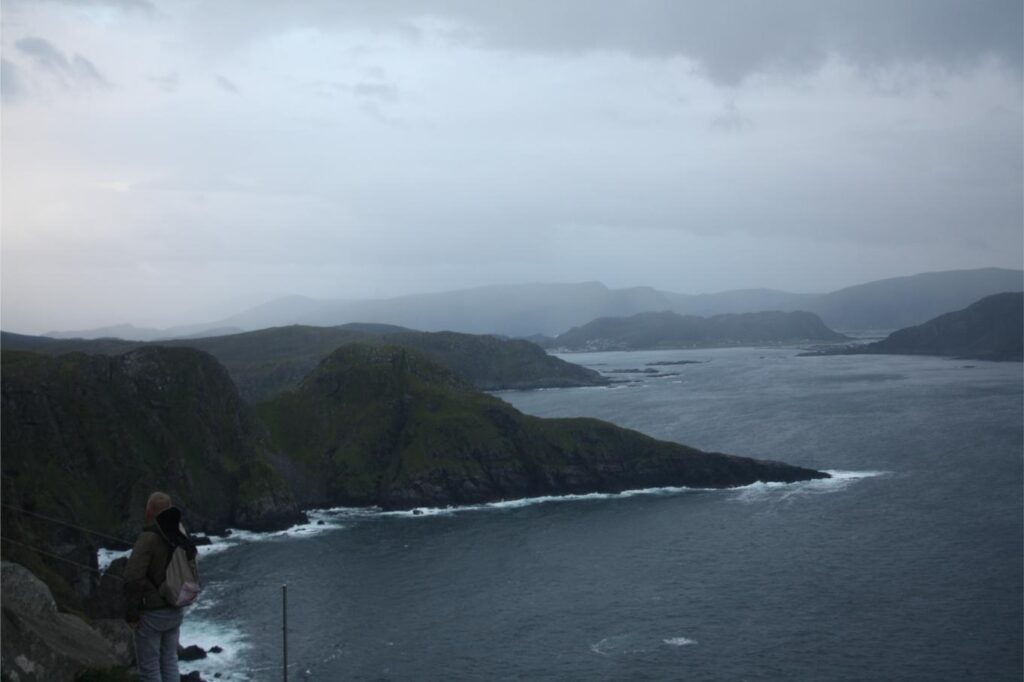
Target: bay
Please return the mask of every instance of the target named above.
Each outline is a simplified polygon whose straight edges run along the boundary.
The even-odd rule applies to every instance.
[[[785,485],[756,485],[732,491],[654,491],[643,494],[513,502],[470,509],[387,514],[363,510],[318,511],[309,525],[269,536],[240,535],[207,551],[202,563],[209,590],[187,619],[182,642],[226,648],[193,667],[222,679],[281,679],[281,584],[288,584],[290,679],[361,680],[483,679],[1018,680],[1022,674],[1022,517],[1022,365],[901,356],[797,357],[794,349],[746,349],[573,354],[561,356],[625,381],[609,387],[500,393],[519,410],[542,416],[590,416],[704,449],[777,460],[836,472],[832,481]]]

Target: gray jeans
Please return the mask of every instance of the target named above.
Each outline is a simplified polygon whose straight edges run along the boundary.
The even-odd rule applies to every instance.
[[[142,682],[180,682],[177,653],[180,627],[184,610],[179,608],[163,608],[141,612],[140,623],[134,633],[137,667]]]

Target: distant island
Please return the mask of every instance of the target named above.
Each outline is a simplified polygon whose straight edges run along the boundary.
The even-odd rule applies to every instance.
[[[941,315],[920,325],[897,330],[883,340],[867,344],[836,349],[828,349],[813,354],[898,354],[947,356],[967,359],[1001,361],[1024,361],[1024,292],[1008,292],[985,297],[964,309]]]
[[[547,347],[563,350],[582,351],[672,349],[771,344],[790,344],[810,341],[833,342],[848,340],[846,336],[829,329],[816,314],[805,312],[767,312],[717,315],[708,318],[665,311],[657,313],[641,313],[628,317],[597,319],[587,324],[572,329],[546,342]]]

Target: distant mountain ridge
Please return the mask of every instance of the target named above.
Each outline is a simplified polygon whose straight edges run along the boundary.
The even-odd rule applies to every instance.
[[[123,335],[135,333],[139,340],[193,336],[205,330],[253,330],[294,324],[333,326],[355,321],[393,324],[428,331],[444,331],[526,337],[536,334],[553,336],[601,317],[624,317],[643,312],[669,311],[704,316],[732,313],[803,310],[819,315],[827,326],[837,330],[892,329],[918,324],[945,312],[960,309],[984,296],[1002,292],[1024,290],[1024,271],[992,268],[927,273],[880,280],[819,294],[802,294],[766,289],[749,289],[694,295],[663,291],[648,287],[610,289],[601,283],[496,285],[438,293],[410,295],[378,300],[321,300],[300,296],[282,297],[213,322],[163,330],[121,330]],[[110,336],[111,327],[99,330],[75,332],[80,337]]]
[[[619,350],[639,350],[706,347],[739,345],[842,341],[848,338],[829,329],[818,316],[807,312],[765,312],[709,316],[681,315],[668,311],[656,313],[640,313],[627,317],[597,319],[583,326],[574,328],[550,341],[548,345],[558,349],[596,351]]]

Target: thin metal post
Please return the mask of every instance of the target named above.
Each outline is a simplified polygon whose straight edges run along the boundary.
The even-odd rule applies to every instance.
[[[287,584],[282,584],[282,621],[283,643],[283,681],[287,682],[288,678],[288,644],[287,621]]]

